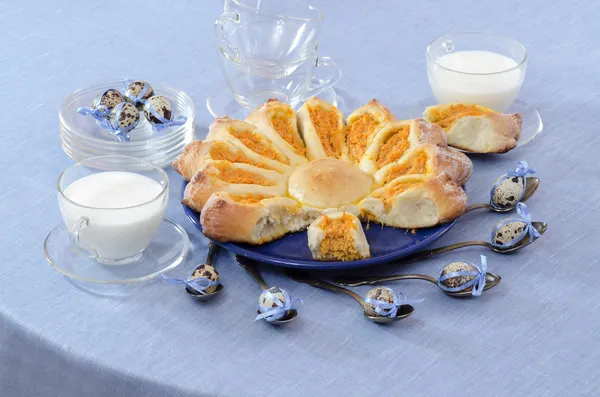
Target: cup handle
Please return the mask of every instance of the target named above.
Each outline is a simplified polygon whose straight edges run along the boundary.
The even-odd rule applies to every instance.
[[[238,59],[238,52],[237,48],[233,46],[225,36],[226,24],[231,23],[240,24],[240,17],[239,13],[235,12],[223,12],[215,22],[214,27],[214,32],[216,36],[222,44],[226,47],[228,51],[234,58]]]
[[[310,89],[305,95],[305,99],[315,96],[325,91],[335,85],[340,81],[341,77],[341,71],[338,65],[332,58],[328,57],[317,57],[315,64],[315,67],[321,67],[330,69],[331,75],[328,79],[324,80],[318,85]]]
[[[76,252],[82,254],[91,258],[96,258],[98,257],[97,253],[93,250],[89,250],[85,248],[81,247],[79,240],[81,231],[90,225],[89,218],[85,217],[80,217],[74,225],[71,231],[70,239],[71,249]]]

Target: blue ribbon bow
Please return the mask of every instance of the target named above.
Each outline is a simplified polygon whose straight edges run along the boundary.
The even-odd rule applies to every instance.
[[[144,98],[144,96],[147,92],[150,86],[148,83],[145,83],[144,86],[137,96],[133,96],[127,89],[129,85],[135,81],[134,79],[127,78],[122,81],[124,86],[123,90],[125,98],[129,99],[136,107],[140,104],[144,104],[146,101]]]
[[[486,283],[487,263],[487,257],[481,254],[481,269],[476,265],[470,262],[466,262],[473,266],[477,270],[468,270],[449,273],[440,276],[438,280],[438,286],[443,290],[449,292],[456,292],[463,291],[471,287],[472,287],[472,296],[476,297],[482,295]],[[464,276],[472,276],[475,277],[463,285],[456,287],[447,287],[442,282],[455,277],[461,277]]]
[[[535,170],[528,167],[528,163],[525,161],[519,161],[518,164],[517,168],[513,171],[508,172],[507,175],[510,176],[526,177],[526,175],[531,174],[535,174],[536,172]]]
[[[280,289],[280,290],[284,297],[283,302],[279,297],[268,290],[263,291],[262,295],[263,294],[267,296],[270,300],[276,304],[276,307],[269,308],[269,309],[256,316],[255,321],[262,319],[266,319],[266,321],[271,322],[276,320],[280,318],[288,311],[296,308],[296,302],[304,303],[303,300],[299,298],[295,298],[291,299],[290,295],[286,290]],[[259,304],[259,311],[261,308]]]
[[[390,289],[388,289],[392,292],[393,298],[393,302],[391,303],[389,302],[371,298],[365,298],[364,301],[371,304],[375,306],[375,312],[379,315],[383,317],[396,317],[398,309],[403,305],[410,305],[423,302],[425,299],[419,299],[407,300],[402,292],[397,293]]]
[[[178,126],[183,125],[187,121],[187,117],[183,116],[179,116],[176,118],[174,118],[174,113],[175,112],[171,111],[171,119],[167,119],[163,117],[157,112],[155,108],[147,103],[147,100],[143,100],[140,102],[144,103],[146,109],[155,117],[159,120],[161,124],[155,123],[151,123],[152,127],[155,131],[159,131],[173,126]],[[171,106],[172,110],[174,108]]]
[[[509,218],[504,220],[493,228],[490,243],[496,247],[503,248],[512,247],[520,241],[527,235],[529,235],[529,241],[532,242],[536,238],[542,237],[532,224],[530,213],[525,203],[519,202],[516,207],[518,215],[522,218]],[[512,222],[518,222],[525,223],[524,230],[516,237],[509,242],[500,244],[496,243],[494,238],[498,230],[505,225]]]
[[[80,114],[83,115],[90,115],[95,118],[95,119],[100,121],[105,119],[105,117],[109,115],[110,111],[106,105],[101,105],[95,108],[87,107],[78,107],[76,111]]]
[[[202,295],[206,295],[206,289],[211,287],[220,285],[220,282],[218,281],[209,280],[208,278],[202,277],[191,279],[190,278],[186,279],[169,278],[161,274],[162,279],[165,284],[175,285],[179,285],[183,284]]]
[[[490,201],[492,205],[497,208],[493,200],[494,194],[499,185],[505,180],[511,177],[523,177],[523,191],[521,195],[518,200],[520,200],[525,192],[527,182],[526,177],[529,174],[534,174],[537,172],[533,169],[529,168],[527,161],[519,161],[516,169],[512,171],[509,171],[502,176],[494,185],[491,190],[490,195],[491,200]]]

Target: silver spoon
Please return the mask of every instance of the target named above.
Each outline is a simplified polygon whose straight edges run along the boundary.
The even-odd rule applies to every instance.
[[[241,267],[245,269],[247,273],[251,275],[257,282],[263,291],[269,289],[267,284],[261,275],[260,272],[256,266],[254,261],[242,256],[236,255],[235,258],[237,262]],[[268,322],[271,324],[277,325],[284,324],[290,322],[296,318],[298,313],[296,309],[292,309],[287,311],[285,315],[282,318]],[[256,312],[259,314],[262,312],[258,311]]]
[[[409,255],[397,261],[390,262],[387,264],[394,264],[407,263],[418,260],[427,258],[439,254],[451,251],[457,249],[472,246],[483,246],[488,248],[497,253],[507,253],[516,251],[525,247],[531,244],[537,240],[537,238],[530,239],[528,235],[525,235],[519,242],[512,246],[508,247],[499,247],[493,246],[489,241],[468,241],[432,249],[422,250]],[[533,227],[538,231],[540,235],[543,235],[547,229],[547,223],[543,222],[532,222]]]
[[[353,291],[342,287],[313,277],[307,272],[290,269],[285,269],[286,274],[295,281],[313,286],[319,288],[348,295],[358,302],[361,306],[365,318],[371,321],[379,323],[387,323],[400,320],[409,316],[414,312],[413,306],[407,304],[399,307],[395,317],[375,316],[371,316],[367,314],[363,298],[358,294]]]
[[[203,266],[210,266],[214,270],[213,264],[216,256],[219,250],[219,246],[213,242],[211,240],[208,245],[208,251],[206,259],[205,264],[198,265],[192,274],[197,270]],[[187,285],[185,289],[188,294],[194,298],[200,300],[208,299],[213,297],[224,289],[223,285],[219,284],[216,289],[208,293],[202,294],[196,291],[188,286]]]
[[[526,202],[535,193],[539,186],[540,182],[539,178],[535,177],[527,177],[525,190],[523,196],[520,200],[520,202]],[[465,214],[474,210],[480,209],[484,208],[496,212],[500,212],[500,213],[512,211],[516,208],[516,204],[509,207],[503,208],[498,208],[492,205],[492,198],[490,198],[490,203],[476,204],[469,206],[465,212]]]
[[[356,277],[350,276],[342,276],[334,278],[333,280],[336,284],[353,287],[365,285],[372,285],[390,281],[405,280],[424,280],[434,284],[439,287],[437,279],[431,276],[420,274],[401,274],[399,275],[375,276]],[[501,280],[500,276],[494,273],[486,272],[486,282],[483,291],[489,290],[499,284]],[[446,291],[442,289],[442,291],[448,295],[455,297],[468,297],[472,296],[472,291],[470,290],[452,292]]]

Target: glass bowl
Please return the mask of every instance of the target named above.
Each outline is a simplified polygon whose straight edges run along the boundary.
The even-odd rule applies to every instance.
[[[130,141],[126,142],[121,141],[113,134],[97,125],[96,120],[90,116],[84,116],[76,112],[77,107],[90,107],[95,97],[109,88],[123,89],[123,82],[115,80],[83,88],[75,91],[64,100],[59,113],[61,143],[64,151],[68,156],[77,161],[90,157],[112,154],[126,155],[144,159],[162,167],[168,166],[194,137],[195,106],[191,98],[183,91],[163,84],[151,83],[156,95],[163,95],[170,99],[176,116],[181,115],[187,117],[187,121],[182,125],[155,131],[142,114],[138,126],[129,132]]]

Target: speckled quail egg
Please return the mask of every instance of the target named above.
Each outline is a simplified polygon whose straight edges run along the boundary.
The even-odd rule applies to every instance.
[[[122,95],[118,90],[114,89],[108,89],[102,93],[97,96],[94,100],[91,107],[95,109],[102,105],[106,106],[109,111],[116,107],[119,104],[125,101]]]
[[[171,103],[169,99],[163,96],[152,96],[145,102],[144,107],[144,114],[146,118],[150,123],[157,124],[163,124],[163,122],[153,114],[150,110],[151,109],[161,117],[168,121],[172,120],[173,115],[172,111],[172,107]]]
[[[219,274],[213,266],[205,264],[202,264],[196,268],[190,277],[190,279],[205,278],[211,281],[215,282],[219,282]],[[213,285],[203,290],[208,294],[214,293],[218,286],[219,285]]]
[[[478,271],[476,267],[469,263],[465,262],[454,262],[445,266],[441,272],[440,278],[445,275],[450,273],[471,271],[477,273]],[[440,283],[448,288],[456,288],[462,286],[466,284],[475,278],[475,276],[457,276],[446,279]],[[472,289],[472,285],[469,287],[464,290],[468,291]]]
[[[273,308],[280,307],[273,301],[272,296],[280,300],[281,303],[285,303],[285,296],[284,291],[278,287],[271,287],[261,293],[258,299],[258,309],[262,314]],[[276,320],[280,319],[285,316],[285,311],[274,316],[269,318],[271,320]]]
[[[138,110],[135,106],[127,102],[123,102],[121,106],[117,106],[113,108],[109,116],[109,120],[112,127],[116,130],[123,131],[123,130],[127,131],[133,129],[138,124],[140,117]]]
[[[366,299],[373,299],[381,301],[388,303],[394,303],[394,292],[392,289],[385,287],[376,287],[367,292],[365,299],[364,306],[364,311],[366,315],[373,317],[380,316],[376,310],[376,305],[373,304],[366,301]]]
[[[513,245],[520,241],[519,237],[523,232],[528,225],[524,222],[516,220],[515,221],[509,222],[497,229],[492,237],[492,242],[496,245]]]
[[[135,80],[127,85],[124,95],[127,102],[134,104],[140,111],[143,110],[143,101],[148,99],[155,95],[154,91],[152,87],[148,82],[140,80]],[[145,89],[143,88],[147,88],[144,93],[140,98],[140,93]]]
[[[492,204],[498,208],[511,208],[515,207],[522,197],[525,189],[525,181],[523,177],[517,176],[508,176],[500,182],[498,184],[494,190],[492,196]]]

